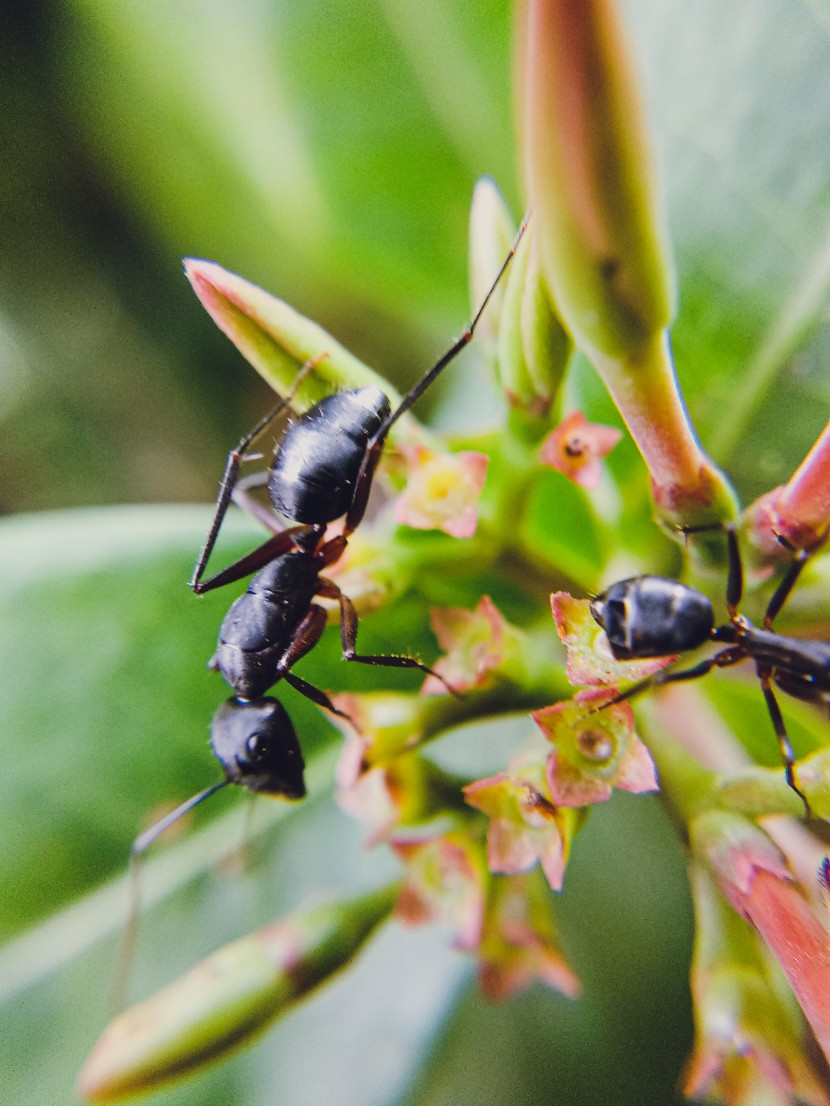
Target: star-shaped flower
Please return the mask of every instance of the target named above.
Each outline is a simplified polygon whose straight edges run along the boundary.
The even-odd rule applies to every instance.
[[[540,458],[542,462],[560,472],[573,482],[587,489],[593,489],[599,486],[602,474],[601,459],[610,452],[623,436],[620,430],[599,424],[589,424],[581,411],[573,411],[545,439],[540,448]]]
[[[437,529],[457,538],[468,538],[474,534],[477,526],[477,504],[487,476],[488,455],[479,452],[437,453],[419,444],[405,451],[408,464],[407,484],[395,501],[395,517],[397,522],[419,529]]]
[[[532,713],[533,719],[554,747],[547,759],[547,780],[552,801],[558,806],[582,806],[609,800],[613,787],[638,793],[658,790],[655,766],[645,746],[635,733],[633,714],[625,702],[602,706],[608,699],[607,691],[591,689],[577,693],[573,700],[564,701]]]

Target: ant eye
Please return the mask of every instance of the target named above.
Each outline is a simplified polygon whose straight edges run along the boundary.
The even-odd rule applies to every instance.
[[[253,762],[259,762],[267,758],[268,754],[268,740],[267,735],[260,733],[254,733],[247,738],[246,743],[246,749],[249,759]]]

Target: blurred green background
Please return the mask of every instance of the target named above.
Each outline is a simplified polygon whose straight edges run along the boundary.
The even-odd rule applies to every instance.
[[[94,891],[121,870],[133,834],[155,804],[184,797],[215,778],[205,741],[219,686],[203,671],[224,603],[196,603],[184,587],[209,509],[163,505],[211,502],[227,450],[268,404],[268,391],[201,310],[180,271],[182,255],[208,256],[287,299],[400,385],[416,378],[466,321],[466,213],[478,175],[494,175],[518,215],[521,207],[510,90],[512,14],[505,0],[351,0],[335,3],[246,0],[67,0],[60,4],[17,1],[0,13],[0,127],[0,512],[13,516],[0,525],[0,722],[4,764],[0,784],[0,982],[0,1091],[9,1103],[72,1102],[74,1073],[104,1022],[125,903],[124,887]],[[704,445],[732,475],[745,502],[787,477],[828,419],[830,245],[830,4],[771,0],[628,1],[622,4],[656,137],[678,274],[679,310],[673,337],[679,376]],[[505,1009],[484,1006],[442,935],[386,932],[356,972],[220,1072],[152,1099],[161,1103],[493,1104],[669,1102],[691,1036],[685,977],[690,935],[682,857],[655,801],[617,799],[595,815],[576,852],[562,904],[564,943],[587,988],[578,1005],[537,989]],[[145,919],[135,991],[146,994],[214,946],[296,904],[304,893],[378,879],[385,862],[361,854],[358,831],[320,797],[268,828],[269,858],[240,876],[215,871],[218,838],[197,835],[194,854],[168,849],[147,872],[148,895],[165,901]],[[333,736],[318,714],[293,695],[290,706],[311,759]],[[367,619],[366,638],[378,652],[399,650],[403,614]],[[469,407],[462,364],[443,385],[446,419]],[[242,839],[242,816],[230,798],[199,821],[233,818],[220,838]],[[46,509],[144,503],[145,509],[28,515]],[[338,650],[323,643],[303,672],[330,672]],[[514,734],[501,727],[493,767],[504,761]],[[231,542],[247,548],[251,531],[242,525]],[[338,669],[339,688],[358,678]],[[423,630],[407,622],[412,646]]]

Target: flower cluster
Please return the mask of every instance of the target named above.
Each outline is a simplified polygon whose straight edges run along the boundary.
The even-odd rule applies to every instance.
[[[802,796],[815,820],[830,820],[829,736],[825,721],[804,708],[790,770],[754,763],[755,733],[732,733],[740,709],[718,711],[692,679],[647,694],[677,657],[636,651],[620,660],[587,595],[602,584],[641,571],[644,555],[673,582],[685,571],[724,577],[728,554],[721,524],[736,525],[750,550],[753,585],[774,573],[789,555],[791,584],[806,564],[826,583],[827,559],[818,552],[830,525],[830,471],[826,430],[790,481],[740,512],[732,485],[704,452],[688,416],[671,357],[672,278],[639,104],[616,15],[608,1],[525,0],[520,33],[523,169],[533,220],[486,315],[486,335],[504,398],[504,425],[470,439],[436,437],[409,415],[394,429],[379,477],[386,494],[350,539],[348,555],[335,566],[340,586],[366,610],[412,596],[417,612],[405,629],[416,634],[429,617],[441,652],[422,688],[332,695],[345,737],[336,780],[339,806],[365,825],[370,844],[389,846],[400,864],[400,881],[369,904],[370,923],[352,930],[353,908],[325,915],[334,930],[331,972],[342,965],[380,919],[392,914],[406,924],[442,923],[457,948],[475,959],[484,994],[499,1000],[536,981],[574,998],[581,987],[559,944],[555,915],[573,845],[595,805],[611,800],[615,790],[660,794],[687,849],[696,931],[691,980],[697,1034],[684,1081],[687,1094],[746,1106],[759,1101],[829,1103],[827,1082],[806,1041],[807,1027],[830,1062],[830,917],[814,873],[828,870],[819,836],[787,819],[803,815]],[[314,375],[332,389],[378,379],[337,343],[280,301],[210,263],[190,262],[187,272],[203,304],[259,371],[284,395],[298,366],[326,353]],[[524,742],[488,774],[447,771],[434,748],[457,725],[517,716],[526,719]],[[510,214],[491,181],[479,184],[473,202],[472,286],[477,297],[516,233]],[[219,1053],[248,1031],[229,1005],[220,1043],[200,1038],[201,1011],[177,1030],[192,1050],[168,1049],[156,1082]],[[93,1095],[154,1085],[154,1070],[130,1021],[128,1074],[98,1055],[86,1090]],[[622,514],[636,480],[650,491],[654,516],[672,536],[689,539],[652,550]],[[619,412],[618,426],[606,426],[570,379],[575,350],[595,368]],[[266,969],[272,1017],[290,1006],[296,965],[282,938]],[[325,976],[330,934],[303,914],[292,934],[317,983]],[[778,672],[780,691],[816,701],[828,690],[824,671]],[[775,662],[761,661],[763,724],[785,745],[773,682]],[[642,461],[637,473],[614,450],[625,425]],[[807,626],[830,618],[827,587],[805,616]],[[725,654],[690,675],[730,665],[737,656]],[[728,645],[749,621],[733,618]],[[472,599],[464,604],[440,599],[456,593]],[[314,401],[301,387],[295,406]],[[757,590],[747,600],[763,611]],[[792,546],[807,552],[793,563]],[[267,1018],[258,1006],[255,1029]]]

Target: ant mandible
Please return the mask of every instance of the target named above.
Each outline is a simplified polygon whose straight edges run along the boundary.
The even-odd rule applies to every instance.
[[[710,641],[725,644],[725,648],[687,670],[665,669],[635,684],[605,703],[603,707],[628,699],[651,687],[703,677],[714,668],[730,667],[748,659],[753,661],[779,746],[788,785],[801,799],[808,819],[812,816],[810,805],[795,778],[795,756],[772,685],[796,699],[827,705],[830,688],[830,643],[790,638],[777,633],[772,626],[794,587],[810,555],[804,550],[799,551],[768,602],[761,629],[755,626],[738,611],[743,592],[743,568],[734,524],[689,528],[686,533],[723,528],[728,544],[728,570],[726,603],[729,621],[716,627],[711,600],[692,587],[659,576],[643,575],[617,582],[591,602],[591,614],[605,632],[615,660],[656,658],[689,652]]]

